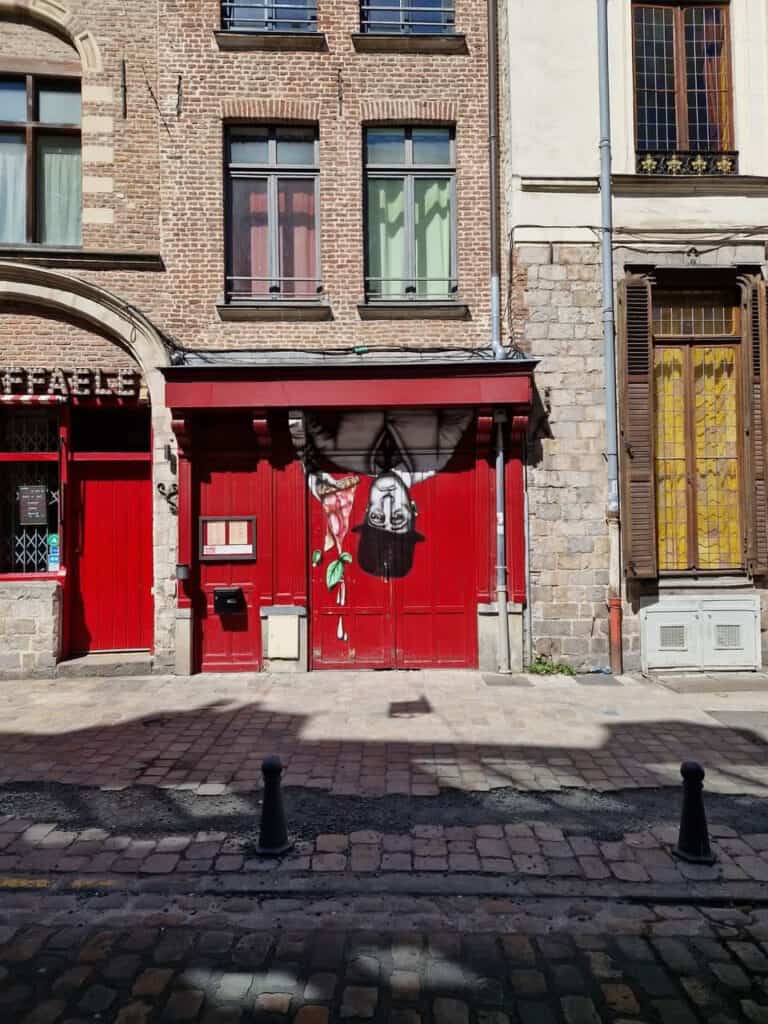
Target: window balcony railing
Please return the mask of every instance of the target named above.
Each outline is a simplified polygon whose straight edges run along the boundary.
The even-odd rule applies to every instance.
[[[284,2],[268,2],[258,3],[253,0],[222,0],[222,28],[226,31],[241,33],[260,33],[269,32],[282,33],[317,32],[317,7],[316,0],[284,0]]]
[[[708,176],[730,176],[738,174],[738,152],[729,151],[705,152],[707,151],[686,152],[652,151],[645,150],[636,152],[636,173],[640,175],[701,177]]]
[[[416,278],[366,277],[366,301],[373,303],[380,302],[454,302],[458,289],[458,281],[454,278],[440,278],[424,277]]]
[[[226,304],[240,303],[238,304],[273,302],[305,302],[320,301],[323,291],[323,285],[319,278],[311,277],[283,277],[279,278],[265,277],[226,276]]]
[[[395,0],[365,0],[361,4],[361,32],[366,33],[401,35],[449,34],[455,33],[455,15],[453,2],[449,0],[421,0],[415,3],[404,0],[399,3]]]

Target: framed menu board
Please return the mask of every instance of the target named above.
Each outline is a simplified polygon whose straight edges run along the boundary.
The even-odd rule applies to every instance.
[[[47,490],[45,485],[20,485],[18,489],[18,520],[20,526],[46,526],[48,522]]]
[[[254,560],[256,556],[256,516],[248,516],[214,517],[199,517],[199,556],[201,561],[228,560]]]

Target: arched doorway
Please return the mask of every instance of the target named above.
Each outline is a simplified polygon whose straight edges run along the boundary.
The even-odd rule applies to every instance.
[[[0,577],[7,583],[19,583],[29,599],[52,609],[50,660],[101,652],[143,651],[156,654],[157,619],[163,639],[162,659],[168,659],[172,639],[166,624],[173,612],[170,601],[157,603],[158,582],[168,579],[167,561],[175,558],[171,508],[157,493],[156,482],[170,487],[171,460],[153,457],[153,448],[163,454],[170,432],[158,367],[168,361],[167,351],[155,329],[141,314],[111,294],[52,271],[0,262],[0,330],[13,338],[14,367],[0,367],[0,459],[4,462],[6,485],[0,501]],[[153,558],[158,531],[165,537],[164,558]],[[32,672],[45,665],[41,649],[40,664],[28,664]]]

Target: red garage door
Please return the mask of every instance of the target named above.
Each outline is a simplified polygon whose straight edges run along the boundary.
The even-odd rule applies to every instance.
[[[340,473],[325,473],[310,499],[311,597],[312,661],[314,668],[372,668],[473,667],[477,665],[476,587],[477,569],[474,460],[472,452],[458,452],[445,469],[415,484],[393,470],[374,477]]]
[[[72,469],[73,513],[72,602],[71,606],[70,649],[73,654],[103,651],[149,650],[152,645],[152,510],[151,465],[148,457],[125,462],[96,456],[92,460],[75,462]]]

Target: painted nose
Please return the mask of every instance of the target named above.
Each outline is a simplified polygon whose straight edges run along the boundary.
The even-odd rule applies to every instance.
[[[384,525],[385,530],[392,530],[392,516],[394,509],[394,496],[391,494],[385,494],[383,501]]]

